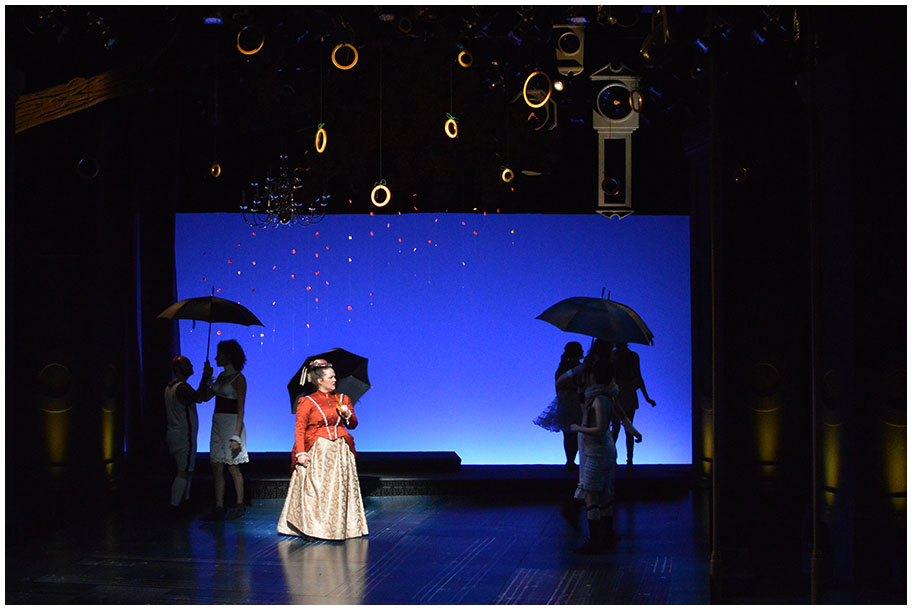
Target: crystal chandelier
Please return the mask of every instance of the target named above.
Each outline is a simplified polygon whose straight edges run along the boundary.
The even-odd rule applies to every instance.
[[[244,218],[248,225],[258,227],[271,227],[295,225],[309,225],[321,222],[325,216],[329,195],[325,193],[308,202],[302,194],[303,178],[297,173],[302,170],[289,171],[287,155],[280,155],[278,177],[273,176],[271,169],[267,171],[265,184],[255,181],[249,183],[254,193],[248,205],[246,190],[242,192],[241,210]]]

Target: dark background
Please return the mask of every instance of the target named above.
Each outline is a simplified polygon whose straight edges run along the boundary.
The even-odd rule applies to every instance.
[[[497,7],[6,7],[7,142],[6,147],[6,536],[19,539],[70,514],[127,498],[152,470],[166,468],[159,401],[174,343],[153,319],[174,298],[173,213],[237,210],[241,188],[283,154],[306,173],[307,192],[331,194],[330,213],[488,212],[594,213],[597,184],[592,72],[610,63],[623,64],[640,76],[645,100],[634,142],[633,207],[637,214],[685,214],[691,217],[695,482],[714,489],[716,547],[726,571],[714,580],[723,597],[780,587],[807,588],[813,524],[818,523],[822,589],[851,592],[857,601],[905,602],[906,250],[906,9],[899,7],[688,7],[667,9],[669,37],[644,61],[640,47],[663,29],[654,7]],[[585,72],[567,84],[554,129],[544,129],[517,95],[531,68],[555,72],[552,27],[577,14],[586,17]],[[49,120],[15,131],[25,100],[52,87],[106,73],[114,74],[109,99],[77,112],[67,98],[51,98]],[[359,47],[360,63],[345,73],[328,65],[328,50],[342,41]],[[243,26],[260,27],[267,41],[257,55],[243,56],[234,47]],[[392,186],[393,202],[381,210],[372,209],[367,193],[381,177]],[[782,448],[772,462],[760,459],[758,437],[772,433]],[[450,71],[457,43],[473,50],[475,66]],[[322,117],[331,136],[326,154],[312,151],[313,134]],[[497,180],[504,164],[542,174],[520,174],[511,189]],[[460,117],[457,141],[441,134],[447,111]],[[222,26],[205,26],[202,19],[218,12]],[[223,166],[218,180],[208,174],[214,159]],[[818,439],[818,479],[814,479],[814,433]],[[901,466],[899,483],[888,474]]]

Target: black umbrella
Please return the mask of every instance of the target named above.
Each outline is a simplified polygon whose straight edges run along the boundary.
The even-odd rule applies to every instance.
[[[652,345],[654,335],[635,311],[626,305],[602,298],[584,297],[572,297],[563,300],[545,310],[536,318],[548,322],[565,331],[578,333],[617,343],[636,343]]]
[[[253,313],[237,302],[215,297],[213,288],[213,295],[209,296],[186,299],[173,304],[160,313],[157,317],[172,320],[184,319],[209,322],[209,336],[207,340],[206,360],[209,360],[209,347],[211,340],[211,323],[216,322],[230,323],[249,326],[254,325],[264,326]]]
[[[291,412],[295,414],[297,399],[301,396],[313,393],[316,389],[315,385],[301,379],[304,367],[317,359],[326,360],[333,368],[337,379],[336,392],[348,395],[354,405],[370,387],[367,369],[368,359],[341,348],[335,348],[326,352],[307,357],[287,385],[291,404]]]

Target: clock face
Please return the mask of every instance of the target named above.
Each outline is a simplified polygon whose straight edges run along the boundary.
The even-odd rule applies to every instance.
[[[610,84],[602,89],[599,94],[597,100],[597,108],[599,113],[611,120],[620,120],[629,115],[632,111],[630,100],[630,90],[619,84]]]

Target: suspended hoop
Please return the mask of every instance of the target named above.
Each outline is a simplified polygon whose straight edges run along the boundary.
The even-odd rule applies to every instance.
[[[501,180],[505,183],[510,183],[516,177],[512,169],[508,167],[502,169]]]
[[[545,105],[549,100],[552,94],[552,82],[550,77],[543,71],[533,71],[527,78],[523,87],[523,97],[528,106],[532,108],[539,108]],[[536,104],[531,102],[528,96],[528,86],[531,80],[538,75],[544,76],[548,84],[548,89],[544,99],[540,103]]]
[[[327,144],[327,133],[325,129],[321,124],[316,132],[314,144],[315,144],[315,148],[318,153],[322,153],[325,151]]]
[[[333,50],[331,54],[331,60],[336,67],[341,70],[348,70],[352,68],[357,64],[359,56],[357,49],[351,43],[339,43]],[[347,48],[351,50],[353,54],[353,58],[350,64],[344,65],[339,62],[337,58],[338,52],[344,48]]]
[[[448,118],[445,123],[445,132],[448,137],[452,139],[456,138],[458,135],[458,126],[456,118],[448,115]]]
[[[643,104],[643,97],[638,90],[632,90],[630,93],[629,98],[631,109],[635,112],[641,112]]]
[[[371,193],[371,202],[377,207],[383,207],[389,203],[391,199],[391,190],[383,183],[375,185]],[[381,201],[377,200],[377,192],[381,192],[385,194],[385,198]]]
[[[464,68],[470,67],[473,63],[474,59],[471,53],[465,50],[461,50],[457,57],[457,61],[460,66]]]
[[[245,26],[238,32],[237,39],[237,50],[244,55],[253,55],[259,52],[263,48],[265,41],[265,34],[258,28],[252,28],[249,26]],[[258,43],[256,47],[251,49],[246,49],[242,46],[241,39],[242,35],[249,29],[257,34],[258,34]]]

